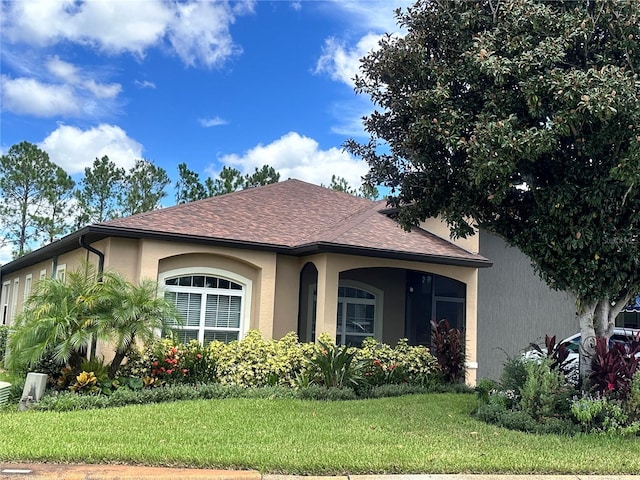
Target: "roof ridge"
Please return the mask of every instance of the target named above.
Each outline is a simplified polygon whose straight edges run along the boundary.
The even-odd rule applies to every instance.
[[[331,242],[340,236],[364,222],[366,219],[370,218],[373,213],[379,213],[379,206],[377,201],[371,201],[372,203],[363,207],[352,214],[344,218],[335,224],[327,227],[324,232],[321,232],[318,236],[319,241],[327,241]]]

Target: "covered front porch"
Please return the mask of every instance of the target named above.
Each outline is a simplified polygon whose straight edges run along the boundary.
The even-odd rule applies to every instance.
[[[467,355],[469,371],[467,381],[474,381],[476,364],[476,323],[477,269],[472,267],[366,258],[325,254],[309,259],[300,270],[297,332],[301,341],[315,341],[323,332],[334,338],[338,344],[360,346],[365,338],[371,337],[381,342],[395,345],[400,338],[407,338],[411,345],[431,346],[431,320],[447,320],[452,327],[464,329],[466,337]]]

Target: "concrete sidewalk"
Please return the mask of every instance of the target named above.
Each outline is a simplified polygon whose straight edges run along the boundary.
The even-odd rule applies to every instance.
[[[391,480],[640,480],[640,475],[485,475],[463,474],[426,474],[404,475],[349,475],[327,476],[301,476],[261,474],[257,471],[174,468],[152,467],[128,465],[76,465],[39,463],[31,464],[21,464],[5,463],[0,465],[0,480],[48,480],[53,479],[76,480],[200,480]]]

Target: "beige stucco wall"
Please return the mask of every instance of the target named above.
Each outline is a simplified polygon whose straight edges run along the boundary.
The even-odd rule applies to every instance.
[[[453,243],[466,250],[473,253],[478,253],[480,249],[479,244],[479,236],[477,230],[475,235],[465,238],[457,238],[455,239],[451,237],[451,232],[446,223],[439,217],[427,218],[421,225],[422,228],[444,239]]]
[[[278,339],[290,332],[296,332],[298,327],[299,296],[300,282],[300,274],[304,264],[299,258],[286,255],[277,255],[274,309],[274,316],[272,338]]]

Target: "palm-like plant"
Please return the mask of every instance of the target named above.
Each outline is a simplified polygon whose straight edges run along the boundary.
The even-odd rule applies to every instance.
[[[127,281],[120,275],[116,273],[105,273],[98,297],[98,304],[96,310],[99,336],[115,346],[115,356],[110,365],[109,376],[113,378],[123,361],[137,341],[145,343],[150,342],[159,333],[168,331],[170,326],[175,326],[179,321],[179,315],[174,305],[158,295],[156,282],[149,280],[143,280],[138,286]]]
[[[94,310],[98,285],[94,268],[87,264],[77,271],[69,272],[65,280],[46,278],[39,280],[35,285],[32,293],[25,303],[22,312],[16,317],[13,327],[14,331],[8,339],[10,355],[7,359],[8,367],[13,370],[34,366],[47,354],[51,354],[54,361],[61,365],[79,366],[86,355],[87,346],[92,336],[98,330]]]

